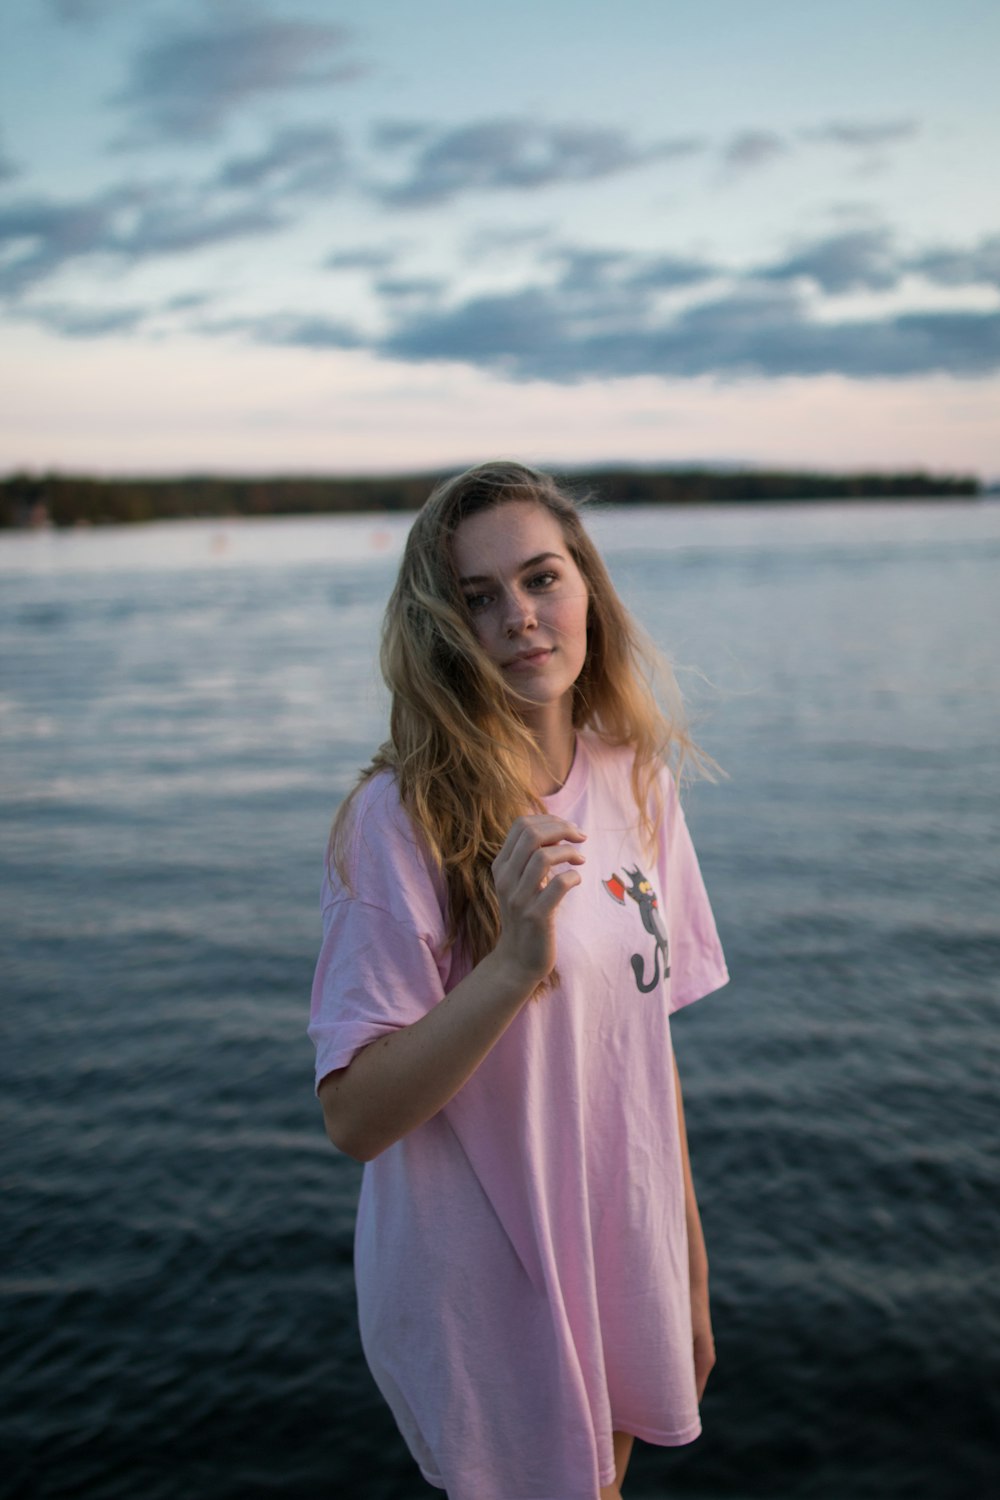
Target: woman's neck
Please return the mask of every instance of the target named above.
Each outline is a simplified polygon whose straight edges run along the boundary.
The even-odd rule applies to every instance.
[[[532,780],[537,796],[546,797],[561,789],[568,778],[574,761],[576,749],[576,733],[572,723],[571,714],[562,714],[546,723],[530,725],[537,746],[532,768]]]

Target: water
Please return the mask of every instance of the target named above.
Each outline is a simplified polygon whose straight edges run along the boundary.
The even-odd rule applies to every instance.
[[[355,1494],[366,1500],[414,1500],[426,1493],[365,1371],[354,1326],[350,1257],[358,1168],[326,1145],[312,1091],[305,1009],[319,934],[316,889],[329,816],[384,725],[385,702],[372,666],[379,618],[407,522],[398,518],[189,523],[85,533],[0,536],[0,906],[4,1028],[0,1080],[5,1221],[0,1490],[12,1496],[213,1500]],[[733,975],[731,987],[679,1016],[674,1027],[711,1266],[719,1362],[704,1403],[705,1436],[687,1450],[638,1450],[626,1489],[630,1497],[982,1500],[1000,1473],[1000,1315],[996,1119],[1000,947],[996,850],[1000,845],[1000,507],[950,504],[883,508],[795,507],[597,514],[593,526],[624,596],[679,664],[703,740],[730,779],[692,791],[688,809]]]

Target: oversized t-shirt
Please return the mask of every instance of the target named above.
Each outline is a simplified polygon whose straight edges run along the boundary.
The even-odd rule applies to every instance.
[[[671,777],[662,772],[665,814],[655,862],[644,851],[630,779],[632,754],[583,732],[568,780],[545,806],[587,832],[581,885],[568,891],[557,912],[558,987],[526,1003],[472,1076],[440,1112],[364,1166],[354,1256],[361,1334],[367,1361],[425,1478],[456,1500],[591,1500],[614,1476],[612,1432],[618,1429],[663,1446],[687,1443],[701,1431],[694,1380],[684,1191],[668,1014],[725,984],[728,977],[702,878]],[[364,785],[355,803],[348,863],[350,889],[328,872],[323,885],[324,938],[314,981],[310,1027],[318,1083],[377,1037],[417,1021],[465,976],[467,965],[447,944],[446,889],[399,801],[393,776],[381,772]]]

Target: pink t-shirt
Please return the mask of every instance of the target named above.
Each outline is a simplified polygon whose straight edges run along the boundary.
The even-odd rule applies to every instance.
[[[684,1197],[668,1014],[725,984],[728,976],[694,851],[670,775],[662,773],[666,812],[656,864],[644,854],[630,782],[631,755],[584,732],[567,783],[546,805],[587,832],[582,884],[565,895],[557,920],[559,988],[526,1005],[464,1087],[436,1116],[365,1165],[354,1248],[361,1333],[367,1361],[424,1476],[455,1500],[591,1500],[614,1476],[612,1433],[616,1428],[664,1446],[687,1443],[700,1433],[693,1367]],[[315,976],[309,1032],[316,1046],[316,1084],[374,1038],[418,1020],[468,972],[459,957],[447,951],[444,890],[399,802],[395,782],[386,772],[369,781],[358,796],[349,863],[351,890],[326,876],[323,892],[324,939]]]

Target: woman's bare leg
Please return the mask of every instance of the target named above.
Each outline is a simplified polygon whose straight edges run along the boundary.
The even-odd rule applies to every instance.
[[[613,1485],[605,1486],[600,1489],[600,1500],[621,1500],[621,1489],[631,1454],[634,1440],[631,1434],[620,1432],[613,1432],[613,1443],[616,1472],[616,1478]]]

